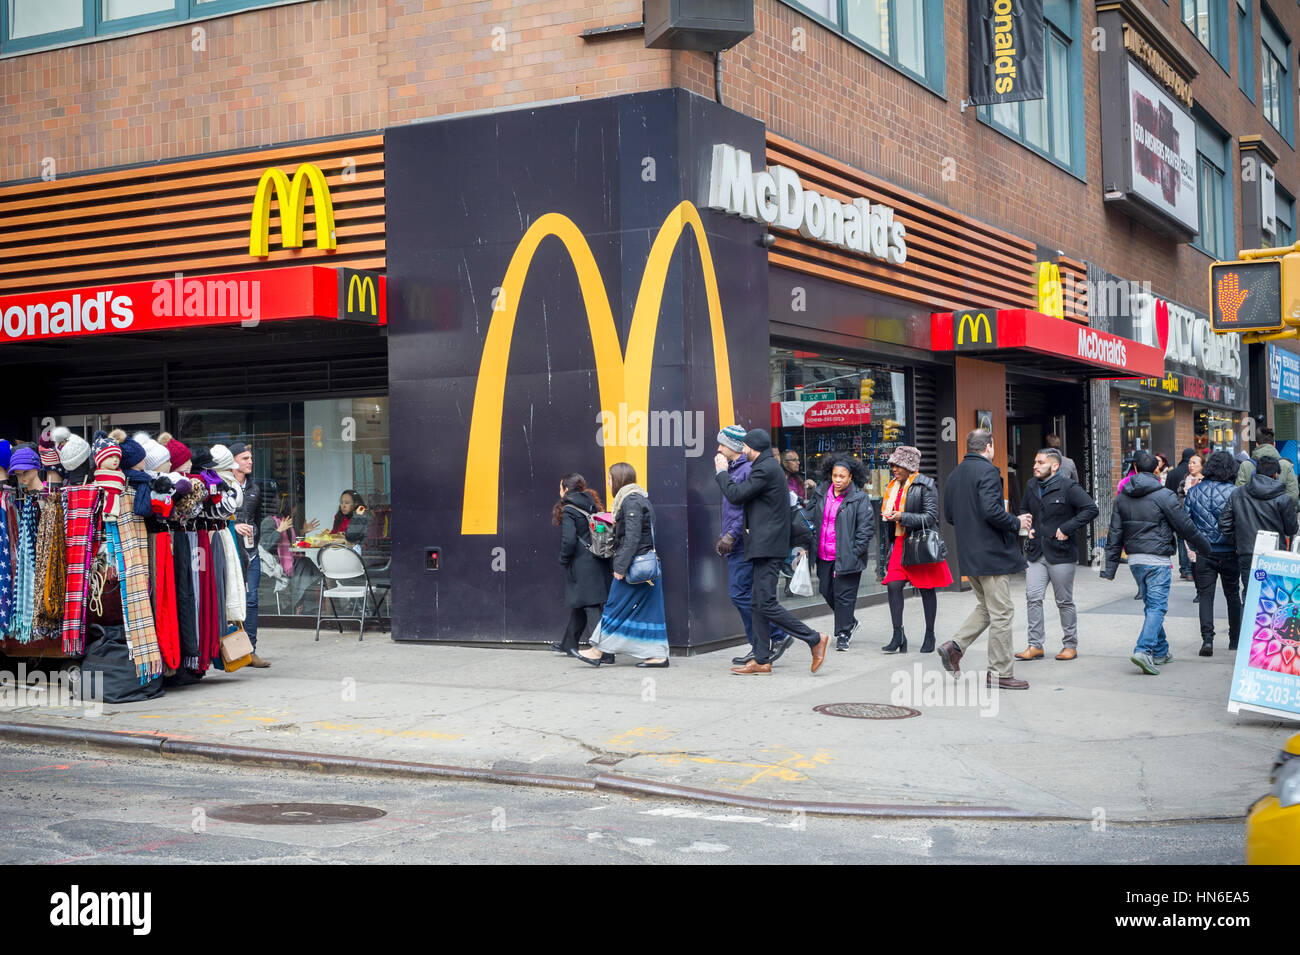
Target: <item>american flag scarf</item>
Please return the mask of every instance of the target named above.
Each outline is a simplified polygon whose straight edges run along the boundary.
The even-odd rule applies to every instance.
[[[163,661],[158,643],[149,591],[149,565],[146,532],[143,519],[132,513],[119,515],[116,524],[107,524],[111,553],[118,569],[122,598],[125,629],[131,659],[136,666],[141,686],[163,673]]]
[[[64,615],[62,627],[64,654],[80,655],[84,650],[84,628],[85,604],[89,581],[89,569],[94,555],[93,534],[101,499],[98,488],[92,485],[72,487],[67,491],[66,520],[66,575]]]

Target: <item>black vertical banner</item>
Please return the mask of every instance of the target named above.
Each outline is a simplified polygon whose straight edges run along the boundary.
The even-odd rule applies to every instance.
[[[968,51],[970,93],[968,100],[972,105],[988,105],[1042,99],[1045,94],[1043,0],[967,0],[969,44]]]

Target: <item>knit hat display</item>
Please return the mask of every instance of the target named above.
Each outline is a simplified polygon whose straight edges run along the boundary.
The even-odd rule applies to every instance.
[[[147,452],[137,441],[128,438],[120,443],[121,456],[121,466],[124,470],[135,468],[143,462]]]
[[[920,469],[921,453],[918,448],[911,446],[899,446],[889,457],[887,463],[891,465],[898,465],[911,472],[916,472]]]
[[[717,436],[717,442],[731,450],[737,452],[741,452],[745,437],[745,431],[737,425],[731,425],[722,429]]]
[[[58,446],[59,458],[64,468],[71,471],[81,467],[89,457],[91,452],[90,446],[81,436],[71,432],[66,428],[60,427],[54,429],[51,436]]]
[[[39,454],[39,459],[41,467],[52,467],[60,465],[59,453],[49,433],[45,432],[40,437],[38,442]]]
[[[212,459],[212,470],[217,471],[219,473],[225,471],[233,471],[236,467],[233,455],[226,446],[218,444],[211,447],[210,451]]]
[[[22,446],[12,452],[9,470],[13,471],[38,469],[41,465],[36,451],[27,446]]]
[[[184,444],[167,434],[159,434],[159,443],[164,444],[169,454],[170,465],[172,471],[179,471],[184,464],[192,460],[191,450]],[[164,436],[168,439],[165,443],[161,440]]]
[[[154,516],[164,519],[170,517],[174,506],[171,492],[162,493],[155,491],[150,491],[150,507]]]
[[[744,440],[744,444],[754,451],[760,452],[765,451],[771,448],[771,440],[769,434],[765,430],[756,428],[749,431],[745,434]]]
[[[199,472],[206,470],[212,470],[214,467],[214,460],[212,455],[207,449],[200,449],[191,455],[192,471]]]
[[[132,437],[145,451],[143,466],[145,470],[156,472],[170,468],[170,455],[167,449],[144,432],[139,432]]]
[[[121,449],[105,432],[101,430],[94,433],[92,440],[93,455],[96,468],[102,468],[106,459],[114,456],[121,459],[122,455]]]
[[[12,447],[9,441],[0,438],[0,469],[9,469],[12,452]]]

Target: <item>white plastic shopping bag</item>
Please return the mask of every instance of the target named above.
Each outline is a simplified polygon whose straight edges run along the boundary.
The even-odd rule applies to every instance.
[[[809,597],[815,593],[810,574],[808,556],[805,551],[800,551],[795,558],[792,577],[789,584],[789,589],[791,593],[798,596]]]

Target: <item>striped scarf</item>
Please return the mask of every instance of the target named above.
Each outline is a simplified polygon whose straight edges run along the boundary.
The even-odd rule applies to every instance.
[[[71,488],[67,491],[66,574],[64,618],[62,625],[64,654],[79,655],[84,651],[84,633],[83,628],[90,567],[94,555],[93,534],[101,498],[98,488],[92,485]]]
[[[123,513],[115,524],[109,524],[110,551],[118,568],[126,636],[131,659],[136,666],[141,685],[162,674],[163,662],[158,643],[149,591],[149,564],[146,532],[143,519],[133,513]]]
[[[66,585],[66,544],[62,498],[59,492],[53,491],[42,503],[37,535],[33,625],[33,633],[45,638],[61,634],[64,609],[64,589]]]
[[[18,546],[16,555],[14,613],[10,634],[20,643],[29,643],[33,638],[32,628],[34,606],[37,526],[39,519],[39,507],[35,497],[28,495],[18,502]]]
[[[14,602],[12,569],[13,565],[10,552],[9,517],[14,504],[12,497],[5,493],[0,499],[0,634],[6,634],[10,631],[13,616]]]
[[[118,468],[97,468],[94,472],[94,484],[104,490],[106,495],[104,509],[104,514],[116,514],[116,505],[120,496],[126,492],[126,476]]]

